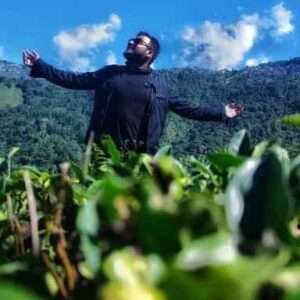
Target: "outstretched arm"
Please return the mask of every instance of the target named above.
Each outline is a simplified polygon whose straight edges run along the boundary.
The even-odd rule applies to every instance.
[[[40,56],[36,51],[27,49],[23,51],[23,63],[27,66],[31,68],[30,76],[38,78],[44,78],[48,80],[53,83],[66,88],[73,89],[83,90],[94,89],[105,79],[105,73],[104,68],[94,72],[78,73],[74,72],[64,71],[57,69],[43,61]]]
[[[233,103],[224,105],[220,104],[213,106],[198,106],[194,105],[187,101],[183,100],[178,97],[173,97],[169,99],[169,106],[170,110],[183,117],[194,120],[205,121],[224,121],[227,119],[234,118],[240,115],[242,111],[242,107],[237,105]]]

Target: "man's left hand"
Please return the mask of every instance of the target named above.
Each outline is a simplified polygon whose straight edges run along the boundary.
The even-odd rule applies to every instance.
[[[238,117],[241,113],[243,109],[243,107],[234,103],[230,103],[225,105],[225,114],[226,118],[234,118]]]

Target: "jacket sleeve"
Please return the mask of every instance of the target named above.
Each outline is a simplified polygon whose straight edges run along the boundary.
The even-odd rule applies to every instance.
[[[72,89],[85,90],[94,89],[105,79],[106,75],[105,68],[103,68],[97,71],[93,72],[78,73],[74,72],[59,70],[48,64],[41,59],[39,59],[33,66],[31,69],[30,76],[37,78],[44,78],[55,84],[65,88]]]
[[[168,102],[169,104],[169,109],[182,117],[194,120],[203,121],[225,121],[226,119],[224,106],[222,104],[218,104],[213,107],[211,106],[198,106],[194,105],[187,101],[179,98],[178,96],[173,96],[175,97],[170,97]]]

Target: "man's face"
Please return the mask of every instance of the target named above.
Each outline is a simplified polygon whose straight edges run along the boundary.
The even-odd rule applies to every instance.
[[[140,35],[135,38],[129,39],[127,47],[124,53],[124,55],[128,60],[132,59],[130,58],[137,59],[141,61],[141,63],[146,61],[152,58],[153,54],[153,52],[150,38],[146,36]]]

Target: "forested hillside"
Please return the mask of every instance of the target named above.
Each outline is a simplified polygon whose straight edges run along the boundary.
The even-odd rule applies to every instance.
[[[294,155],[300,144],[300,133],[299,129],[279,124],[276,120],[284,115],[299,112],[300,108],[300,58],[292,60],[266,64],[240,70],[214,72],[206,70],[193,68],[164,70],[159,71],[166,79],[174,91],[185,98],[196,104],[211,105],[218,103],[236,102],[244,106],[243,116],[237,120],[231,121],[227,124],[189,121],[170,114],[169,121],[161,144],[171,144],[176,155],[181,156],[192,154],[197,156],[224,147],[228,142],[233,133],[242,128],[247,128],[254,143],[264,139],[276,139]],[[20,164],[32,164],[47,168],[51,167],[64,160],[79,160],[83,146],[84,137],[92,107],[93,92],[71,91],[57,87],[43,80],[30,79],[24,67],[0,60],[0,157],[6,155],[13,146],[21,147],[15,159]]]

